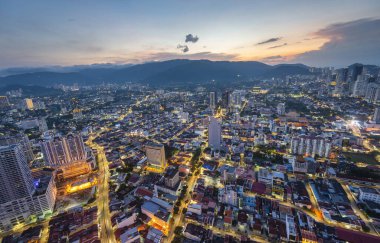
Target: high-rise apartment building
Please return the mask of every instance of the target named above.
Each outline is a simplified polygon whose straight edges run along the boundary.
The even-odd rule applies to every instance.
[[[375,104],[380,101],[380,83],[377,83],[373,82],[368,84],[365,96],[366,101],[370,103],[374,103]]]
[[[224,108],[228,108],[231,104],[231,93],[229,91],[225,91],[224,93],[223,91],[222,98],[222,107]]]
[[[208,128],[208,141],[209,147],[211,147],[215,149],[220,149],[221,143],[221,125],[217,118],[213,117],[210,117],[210,122]]]
[[[290,153],[294,154],[312,156],[319,155],[317,156],[324,157],[329,157],[331,150],[331,145],[332,147],[331,141],[330,141],[326,138],[324,138],[319,136],[315,136],[299,135],[301,136],[296,136],[291,139]]]
[[[210,95],[209,100],[210,109],[215,109],[216,107],[216,97],[217,99],[216,94],[216,92],[210,92],[209,95]]]
[[[35,190],[32,177],[26,160],[25,155],[20,145],[9,145],[0,147],[0,204],[32,195]]]
[[[86,160],[86,155],[85,146],[81,135],[77,134],[71,134],[64,137],[57,137],[50,139],[41,142],[41,146],[44,157],[49,166],[58,167],[62,165],[65,165],[80,161]]]
[[[33,215],[37,217],[53,213],[57,191],[54,181],[54,177],[51,172],[47,172],[38,178],[33,178],[29,168],[23,151],[20,145],[13,144],[15,145],[4,146],[0,147],[0,231],[12,229],[10,228],[21,223],[30,222],[31,216]]]
[[[32,149],[31,144],[28,138],[25,134],[18,134],[16,135],[1,136],[0,139],[0,146],[5,146],[15,144],[19,144],[21,147],[23,151],[28,162],[32,161],[34,158],[33,150]]]

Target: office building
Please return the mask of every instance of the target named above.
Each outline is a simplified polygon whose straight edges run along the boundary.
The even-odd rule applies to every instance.
[[[216,101],[217,103],[216,98],[217,98],[216,96],[216,92],[210,92],[209,95],[210,96],[209,99],[209,103],[210,109],[215,109],[216,107]]]
[[[41,146],[44,157],[48,165],[53,167],[57,167],[77,162],[86,160],[86,153],[85,148],[82,137],[78,134],[71,134],[64,137],[57,137],[46,140],[41,142]]]
[[[209,147],[219,150],[221,145],[221,125],[217,118],[213,117],[210,117],[210,122],[208,128],[208,141]]]
[[[160,144],[150,144],[145,146],[147,159],[148,167],[151,171],[162,172],[164,171],[167,166],[165,155],[165,150],[164,145]]]
[[[24,153],[27,160],[27,162],[31,162],[34,158],[34,156],[31,144],[27,135],[23,134],[16,134],[18,135],[14,135],[2,136],[0,138],[0,146],[4,146],[16,144],[19,144]]]

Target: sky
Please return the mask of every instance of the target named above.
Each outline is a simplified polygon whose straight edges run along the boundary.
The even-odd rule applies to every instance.
[[[113,63],[117,64],[136,63],[174,59],[199,59],[241,61],[261,61],[269,64],[288,63],[301,63],[313,66],[329,66],[342,67],[357,62],[380,65],[380,0],[338,0],[319,1],[305,0],[301,1],[281,0],[264,1],[246,0],[106,0],[0,0],[0,68],[15,67],[28,67],[60,65],[65,66],[98,63]]]

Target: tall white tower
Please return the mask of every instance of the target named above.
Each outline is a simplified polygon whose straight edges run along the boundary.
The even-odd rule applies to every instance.
[[[215,149],[220,149],[221,143],[221,125],[217,118],[213,117],[210,117],[210,121],[208,129],[208,140],[209,146]]]

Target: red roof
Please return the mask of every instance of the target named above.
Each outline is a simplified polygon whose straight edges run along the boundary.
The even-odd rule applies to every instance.
[[[153,192],[147,189],[140,187],[136,189],[135,194],[136,196],[140,196],[145,197],[143,196],[153,197]]]
[[[366,234],[362,232],[349,230],[348,229],[340,228],[336,227],[335,230],[336,230],[336,234],[338,237],[338,238],[343,240],[346,241],[354,243],[376,243],[380,242],[380,237],[374,236],[375,235]]]
[[[265,194],[266,190],[266,185],[263,183],[258,182],[254,182],[252,186],[252,192],[260,194]]]

